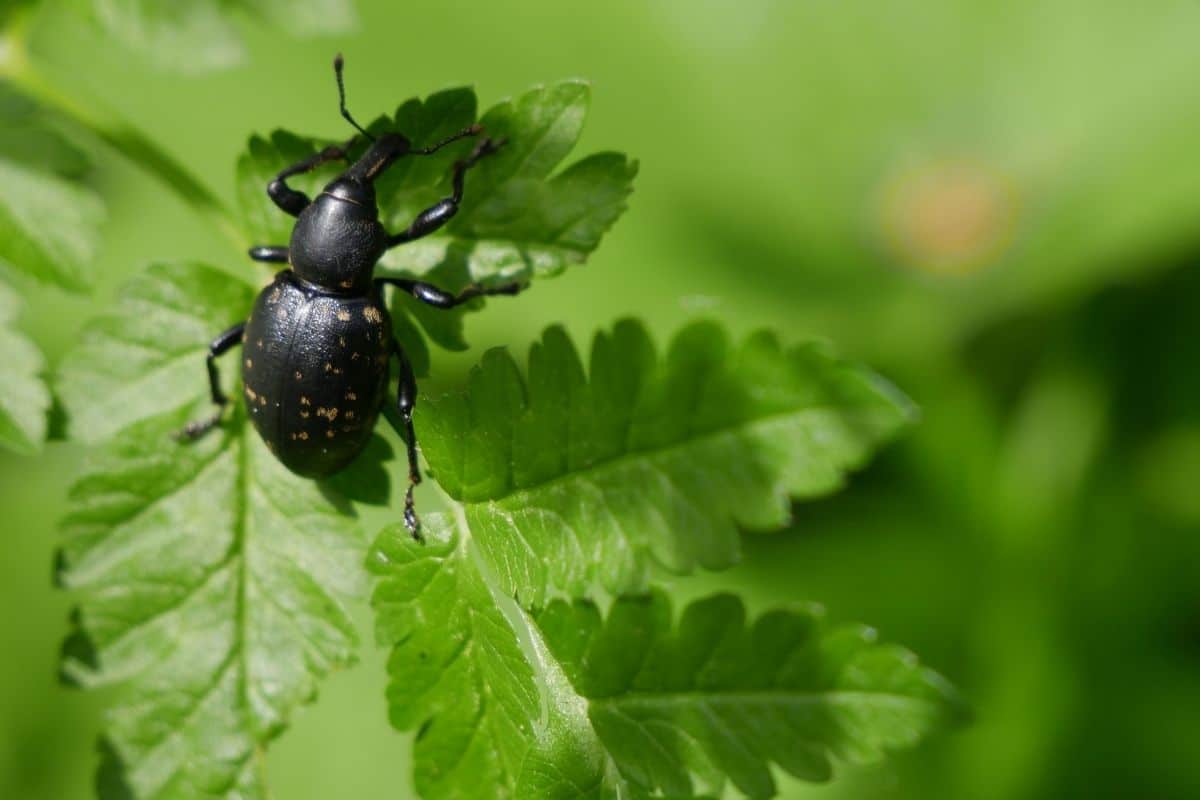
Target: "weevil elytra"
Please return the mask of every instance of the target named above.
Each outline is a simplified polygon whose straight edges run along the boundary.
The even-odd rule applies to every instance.
[[[177,436],[193,440],[219,424],[229,400],[221,389],[216,358],[243,343],[242,378],[249,419],[273,453],[295,474],[320,478],[341,470],[365,448],[384,403],[391,356],[398,357],[399,375],[396,401],[406,443],[409,474],[404,513],[405,525],[419,539],[420,524],[413,505],[413,487],[421,481],[412,416],[418,390],[410,363],[395,338],[381,290],[388,283],[435,307],[448,309],[481,295],[516,294],[524,287],[517,282],[488,288],[471,286],[455,295],[418,280],[373,276],[375,264],[386,250],[437,231],[456,214],[463,197],[465,174],[480,160],[496,152],[505,142],[487,138],[479,125],[472,125],[428,147],[417,148],[398,131],[374,136],[356,122],[346,107],[341,55],[334,60],[340,113],[359,133],[345,144],[330,146],[279,173],[268,185],[267,194],[281,210],[297,218],[288,246],[255,246],[248,253],[253,260],[288,264],[258,296],[248,320],[230,327],[211,342],[206,360],[214,415],[187,425]],[[390,235],[380,222],[373,182],[400,157],[429,155],[450,144],[469,137],[480,137],[471,154],[453,165],[451,194],[418,214],[406,230]],[[359,134],[370,143],[365,153],[312,199],[287,184],[288,179],[332,161],[345,161]]]

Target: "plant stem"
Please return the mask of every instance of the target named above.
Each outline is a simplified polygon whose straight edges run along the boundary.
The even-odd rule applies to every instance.
[[[205,217],[237,248],[244,249],[248,243],[245,235],[225,205],[203,184],[169,154],[141,132],[110,114],[94,108],[86,107],[44,78],[29,60],[25,35],[29,21],[28,8],[11,16],[6,32],[0,32],[0,78],[8,81],[20,91],[40,104],[85,129],[172,190],[191,207]]]

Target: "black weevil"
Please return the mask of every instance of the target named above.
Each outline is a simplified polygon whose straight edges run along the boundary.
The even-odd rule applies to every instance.
[[[219,408],[211,417],[187,425],[177,436],[194,440],[218,424],[228,400],[221,388],[215,359],[243,342],[242,376],[248,416],[270,450],[293,472],[308,477],[325,477],[342,469],[365,448],[385,399],[390,357],[395,353],[399,362],[397,405],[403,423],[409,469],[404,516],[406,526],[419,539],[420,524],[413,507],[413,487],[421,481],[412,418],[417,389],[411,365],[395,339],[381,289],[388,283],[424,302],[446,310],[481,295],[516,294],[524,287],[516,283],[487,288],[471,286],[454,295],[422,281],[372,276],[375,264],[387,249],[435,232],[456,214],[463,197],[465,173],[481,159],[497,151],[504,142],[482,137],[468,157],[453,164],[451,194],[420,213],[405,231],[389,235],[379,221],[373,182],[399,157],[432,154],[454,141],[483,134],[481,126],[475,124],[427,148],[417,148],[399,132],[372,136],[355,121],[346,108],[341,55],[334,62],[341,115],[371,143],[364,155],[326,186],[315,200],[288,186],[285,180],[331,161],[345,160],[357,136],[342,146],[330,146],[279,173],[266,189],[277,207],[297,218],[288,246],[256,246],[248,251],[252,260],[288,264],[259,295],[248,320],[226,330],[211,342],[206,362],[212,400]]]

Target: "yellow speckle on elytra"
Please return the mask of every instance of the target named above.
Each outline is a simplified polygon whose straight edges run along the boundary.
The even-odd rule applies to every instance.
[[[347,341],[344,336],[339,336],[339,344],[342,348],[347,346]]]
[[[248,399],[252,402],[257,401],[257,395],[255,391],[248,386],[244,386],[244,392]]]
[[[259,395],[259,401],[260,405],[264,407],[267,405],[268,401],[267,397],[264,395]]]
[[[300,411],[299,413],[300,417],[306,419],[310,417],[310,413],[306,411]]]
[[[327,431],[326,429],[326,437],[329,438],[333,438],[335,434],[333,430],[332,429],[328,429]]]
[[[343,309],[336,311],[336,316],[339,321],[347,322],[350,321],[351,317],[350,313]]]
[[[353,401],[357,400],[357,394],[349,390],[345,395],[345,399]]]
[[[309,437],[307,432],[303,431],[297,435],[298,439],[303,440],[307,440]]]
[[[309,399],[305,396],[301,396],[300,401],[301,405],[311,405],[311,403]]]
[[[245,363],[246,370],[247,369],[251,369],[253,365],[252,359],[248,358],[246,358],[244,363]]]
[[[381,324],[383,319],[381,312],[373,306],[364,306],[363,313],[364,317],[370,322],[376,324]]]
[[[302,380],[303,376],[301,372],[299,371],[295,371],[294,376],[296,380]]]

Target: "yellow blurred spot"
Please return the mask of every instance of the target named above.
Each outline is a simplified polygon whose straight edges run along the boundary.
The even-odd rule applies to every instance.
[[[979,271],[997,260],[1011,243],[1016,214],[1016,200],[1009,184],[994,168],[982,162],[965,159],[945,159],[905,168],[895,173],[883,183],[879,224],[889,251],[898,261],[906,266],[940,276],[965,276]]]

